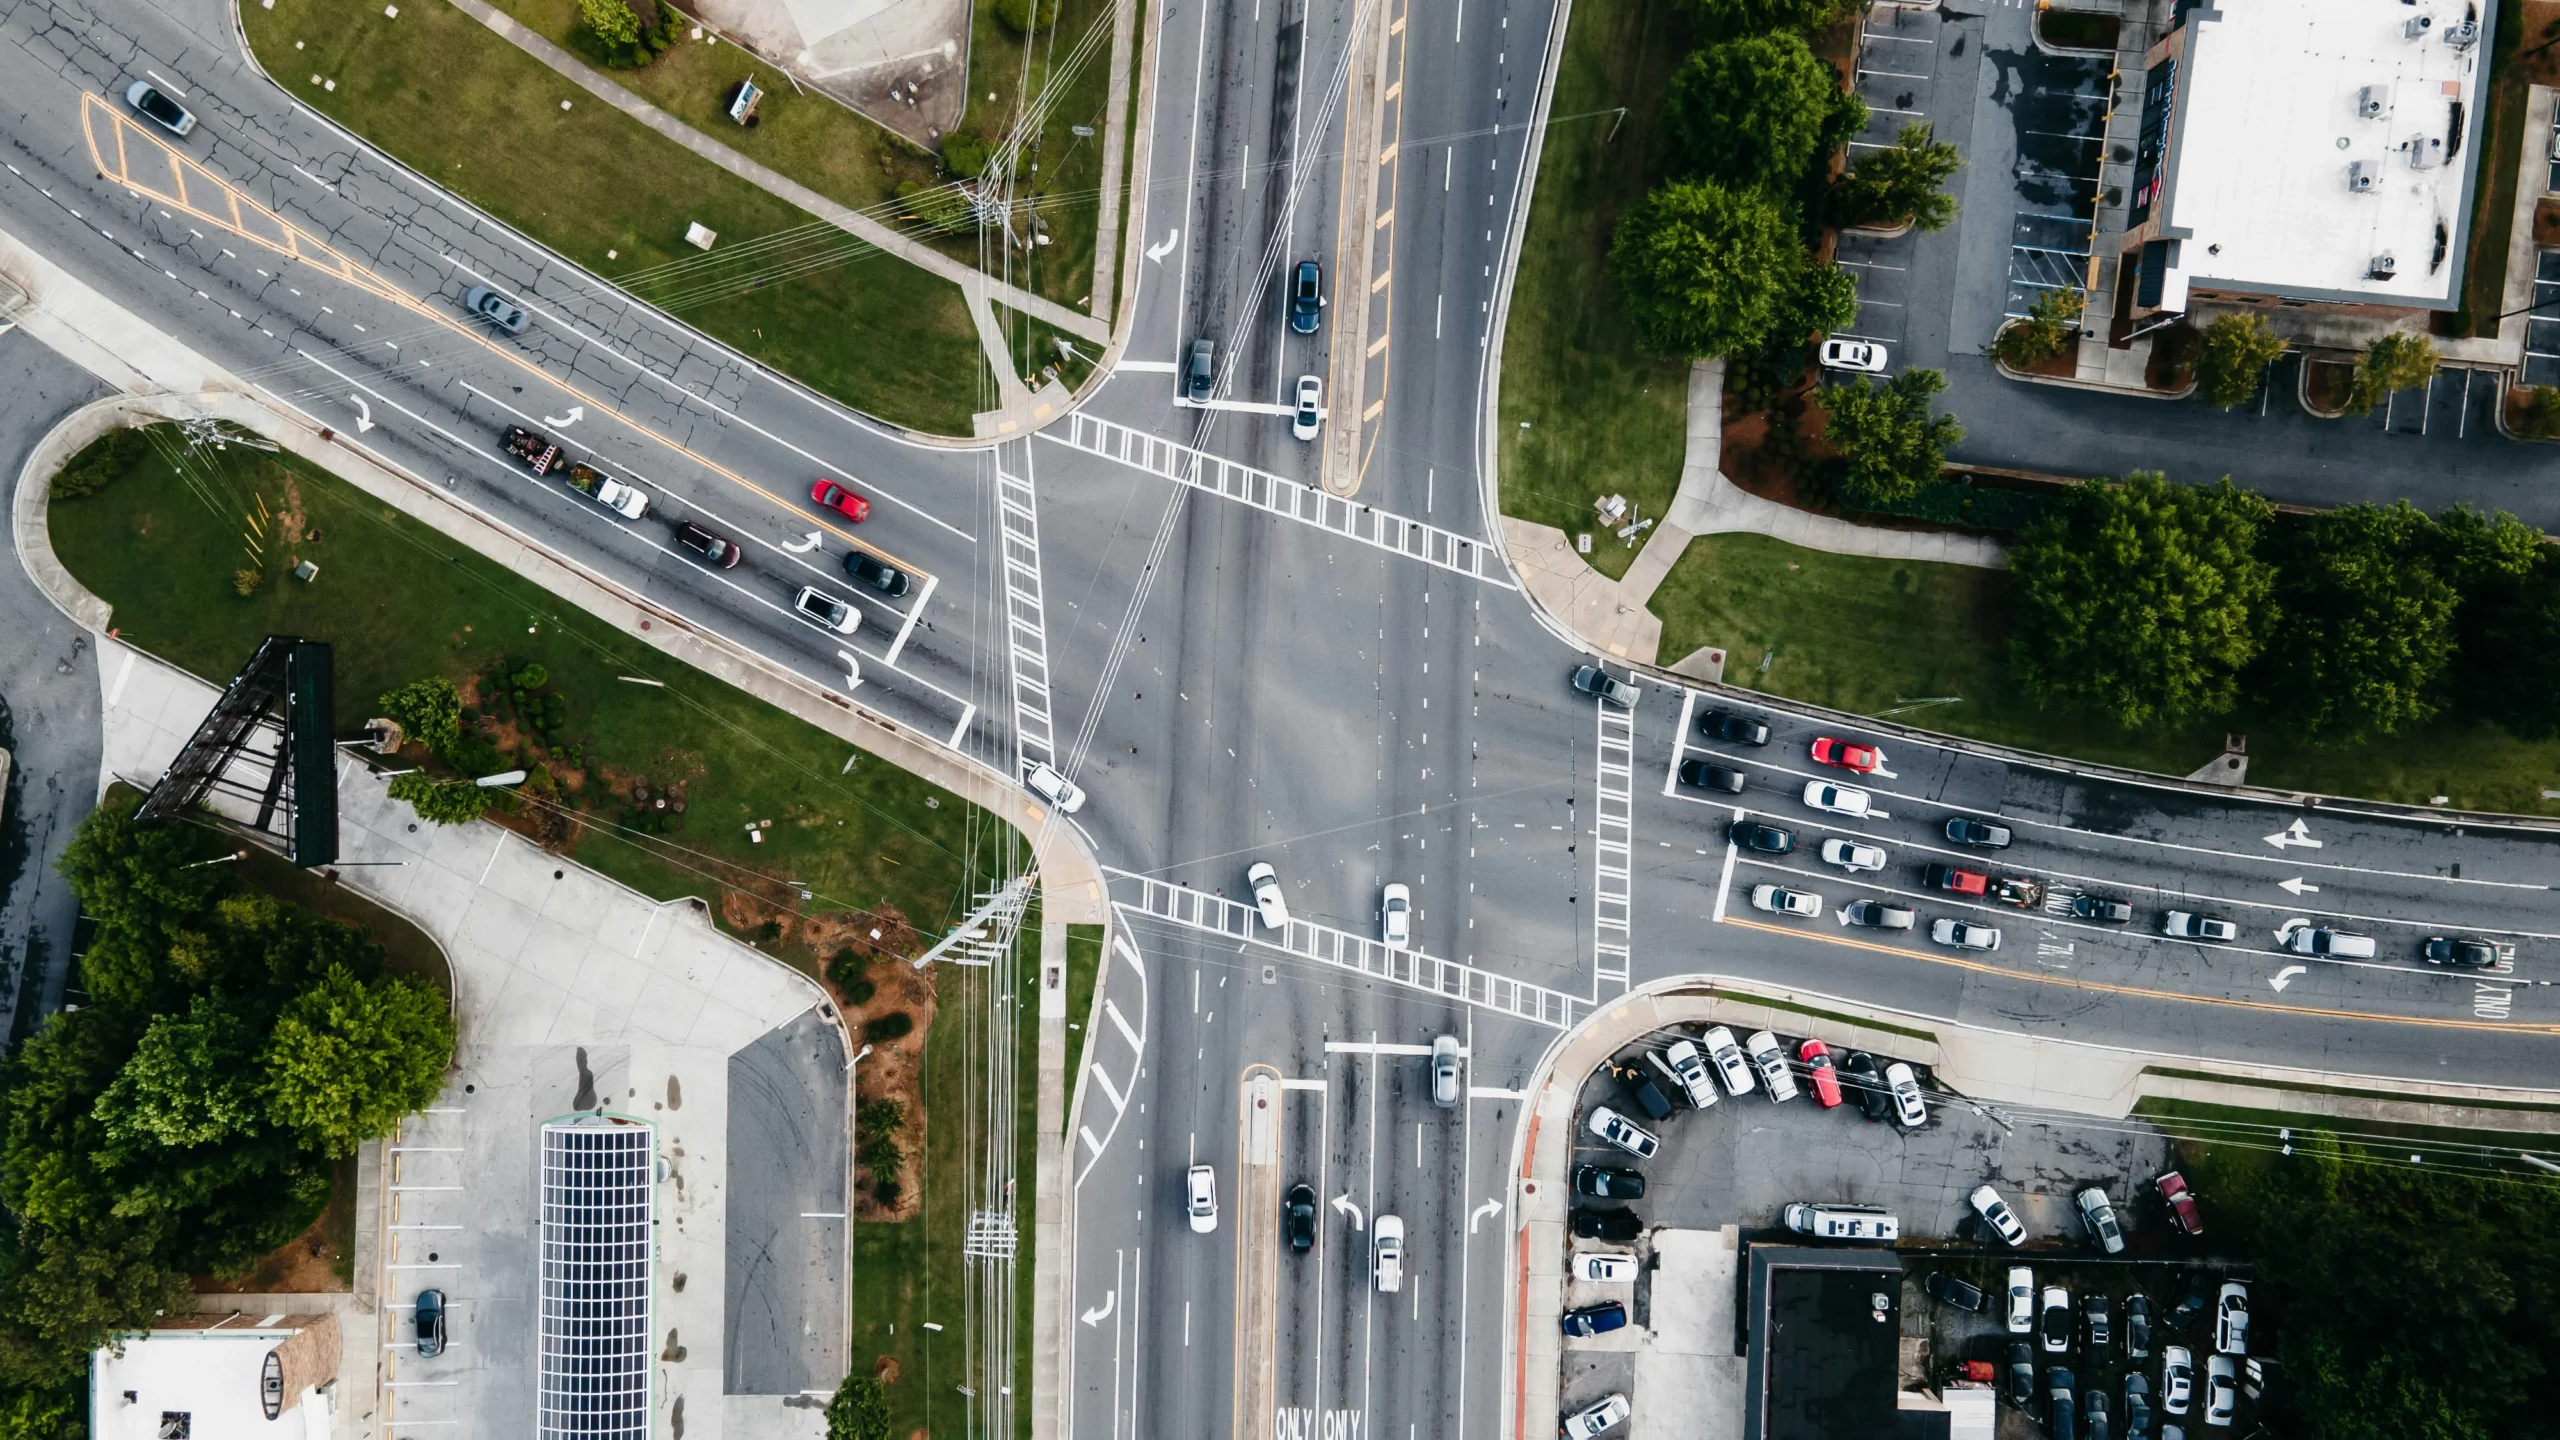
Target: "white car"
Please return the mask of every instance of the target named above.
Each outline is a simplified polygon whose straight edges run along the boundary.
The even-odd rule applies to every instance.
[[[1843,339],[1825,339],[1820,350],[1820,363],[1824,368],[1861,373],[1882,373],[1888,364],[1888,350],[1885,345],[1867,341]]]
[[[1649,1159],[1658,1151],[1660,1139],[1606,1106],[1595,1106],[1587,1118],[1587,1127],[1594,1136],[1640,1159]]]
[[[1823,909],[1820,895],[1773,884],[1759,884],[1750,891],[1750,903],[1757,909],[1792,918],[1810,918],[1819,916]]]
[[[2219,1292],[2216,1308],[2215,1348],[2223,1355],[2238,1356],[2247,1354],[2247,1333],[2249,1320],[2247,1287],[2236,1281],[2223,1284]]]
[[[1582,1282],[1600,1284],[1629,1284],[1635,1280],[1639,1267],[1636,1257],[1630,1254],[1607,1252],[1587,1252],[1576,1257],[1574,1275]]]
[[[2208,1359],[2203,1423],[2212,1427],[2228,1427],[2232,1425],[2237,1405],[2237,1365],[2229,1355],[2217,1354]]]
[[[1987,1183],[1976,1188],[1969,1197],[1970,1204],[2002,1241],[2013,1248],[2022,1246],[2026,1237],[2025,1228],[2012,1209],[1991,1185]]]
[[[1560,1434],[1567,1440],[1591,1440],[1624,1422],[1631,1412],[1630,1403],[1624,1393],[1612,1393],[1601,1400],[1564,1418],[1560,1425]]]
[[[1764,1030],[1750,1034],[1744,1041],[1746,1050],[1773,1102],[1782,1102],[1796,1097],[1798,1091],[1785,1051],[1771,1032]]]
[[[1187,1173],[1186,1188],[1186,1210],[1191,1230],[1196,1233],[1210,1233],[1215,1231],[1218,1217],[1215,1174],[1211,1166],[1203,1164],[1190,1167]]]
[[[2194,1373],[2192,1353],[2184,1346],[2167,1346],[2163,1351],[2162,1409],[2169,1415],[2180,1416],[2187,1414],[2193,1397]]]
[[[597,502],[627,519],[638,520],[645,515],[649,507],[649,497],[637,487],[611,478],[605,478],[598,481],[592,493]]]
[[[2000,931],[1995,927],[1952,918],[1940,918],[1932,922],[1931,937],[1934,942],[1943,945],[1984,950],[1996,950],[2000,944]]]
[[[1314,440],[1319,431],[1322,409],[1323,382],[1320,377],[1311,374],[1301,376],[1296,383],[1295,404],[1292,421],[1292,435],[1300,441]]]
[[[804,621],[835,634],[850,634],[859,629],[861,614],[847,603],[812,586],[802,586],[796,595],[792,607],[793,613]]]
[[[1404,1227],[1400,1217],[1390,1214],[1376,1216],[1372,1225],[1373,1243],[1373,1263],[1376,1287],[1380,1292],[1393,1294],[1400,1291],[1404,1268]]]
[[[1076,812],[1085,801],[1085,793],[1048,763],[1034,763],[1026,770],[1024,779],[1027,787],[1061,812],[1071,814]]]
[[[1808,781],[1802,794],[1803,804],[1813,809],[1855,818],[1890,818],[1886,813],[1873,808],[1871,795],[1866,791],[1821,780]]]
[[[1382,940],[1387,946],[1394,949],[1403,949],[1410,943],[1411,900],[1409,887],[1399,883],[1392,883],[1384,886],[1382,905]]]
[[[2075,1198],[2078,1209],[2091,1235],[2108,1254],[2120,1254],[2125,1247],[2122,1230],[2110,1199],[2103,1187],[2092,1187],[2080,1191]]]
[[[2237,928],[2230,921],[2178,910],[2167,911],[2164,922],[2164,934],[2170,937],[2205,941],[2228,942],[2237,938]]]
[[[2007,1287],[2006,1331],[2011,1334],[2026,1335],[2033,1331],[2035,1323],[2035,1291],[2033,1273],[2030,1267],[2020,1266],[2008,1270]]]
[[[1927,1110],[1915,1073],[1907,1063],[1895,1061],[1886,1068],[1885,1078],[1896,1108],[1897,1121],[1906,1128],[1919,1128],[1927,1123]]]
[[[1712,1107],[1718,1100],[1716,1084],[1697,1045],[1685,1037],[1674,1042],[1664,1051],[1664,1058],[1692,1105],[1701,1110]]]
[[[1269,862],[1257,862],[1248,869],[1246,879],[1252,891],[1261,922],[1267,929],[1280,930],[1286,927],[1290,919],[1284,896],[1277,880],[1275,868]]]
[[[1824,840],[1820,848],[1820,857],[1826,863],[1838,866],[1851,872],[1882,871],[1888,863],[1888,853],[1880,847],[1838,838]]]
[[[1732,1096],[1739,1097],[1751,1093],[1755,1087],[1753,1071],[1729,1027],[1718,1025],[1706,1031],[1702,1039],[1711,1061],[1718,1071],[1726,1089]]]

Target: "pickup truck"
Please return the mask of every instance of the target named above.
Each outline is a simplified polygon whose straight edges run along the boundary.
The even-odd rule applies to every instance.
[[[2032,909],[2040,904],[2044,895],[2044,889],[2040,882],[2024,877],[2004,876],[1997,879],[1991,887],[1992,899],[2024,909]]]
[[[636,487],[583,462],[570,464],[565,478],[570,487],[630,520],[637,520],[645,514],[649,505],[648,497]]]
[[[546,475],[559,466],[564,458],[559,446],[547,437],[523,427],[509,426],[505,433],[503,443],[505,450],[538,476]]]

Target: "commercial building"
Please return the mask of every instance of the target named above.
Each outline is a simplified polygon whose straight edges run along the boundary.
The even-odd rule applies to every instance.
[[[165,1317],[148,1330],[118,1335],[92,1355],[91,1434],[97,1440],[325,1440],[332,1433],[334,1388],[342,1354],[337,1317],[328,1314],[198,1315]]]

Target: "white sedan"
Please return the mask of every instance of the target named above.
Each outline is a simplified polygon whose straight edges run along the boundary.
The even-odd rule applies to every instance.
[[[1062,813],[1074,814],[1085,801],[1085,793],[1048,763],[1035,763],[1025,771],[1024,782],[1027,787]]]
[[[1576,1257],[1575,1276],[1586,1283],[1609,1284],[1631,1284],[1637,1276],[1639,1265],[1635,1255],[1610,1252],[1586,1252]]]
[[[1190,1228],[1196,1233],[1210,1233],[1215,1231],[1218,1217],[1214,1169],[1206,1164],[1191,1166],[1187,1173],[1186,1207]]]
[[[1322,410],[1322,395],[1323,383],[1320,377],[1306,374],[1296,381],[1295,404],[1292,416],[1292,431],[1294,438],[1303,441],[1313,440],[1319,432]]]
[[[1972,1191],[1968,1202],[2002,1241],[2013,1248],[2023,1245],[2026,1237],[2024,1226],[1992,1185],[1984,1184]]]
[[[1411,900],[1409,887],[1399,883],[1392,883],[1384,886],[1382,908],[1382,942],[1392,949],[1404,949],[1410,942]]]
[[[1823,861],[1852,872],[1881,871],[1886,867],[1888,860],[1887,852],[1883,848],[1839,838],[1824,840],[1820,848],[1820,856]]]
[[[1802,798],[1805,805],[1813,809],[1855,818],[1890,818],[1886,813],[1873,808],[1872,796],[1863,790],[1819,780],[1806,783]]]
[[[1826,339],[1820,349],[1820,363],[1824,368],[1862,373],[1882,373],[1888,364],[1887,346],[1874,342],[1845,339]]]
[[[1750,894],[1750,902],[1755,908],[1771,913],[1794,918],[1810,918],[1822,914],[1822,902],[1817,894],[1772,884],[1755,885]]]
[[[1629,1400],[1623,1393],[1612,1393],[1601,1400],[1564,1418],[1560,1426],[1560,1434],[1567,1440],[1592,1440],[1624,1422],[1631,1412]]]
[[[1926,1105],[1914,1071],[1907,1063],[1895,1061],[1886,1068],[1885,1077],[1896,1109],[1897,1119],[1905,1128],[1919,1128],[1927,1123]]]
[[[1268,929],[1279,930],[1286,928],[1290,917],[1281,888],[1277,882],[1275,869],[1269,862],[1258,862],[1249,868],[1246,877],[1263,925]]]
[[[2000,932],[1995,927],[1951,918],[1940,918],[1932,922],[1931,937],[1934,942],[1943,945],[1984,950],[1996,950],[2000,944]]]
[[[1702,1037],[1712,1062],[1718,1071],[1726,1089],[1732,1096],[1739,1097],[1752,1093],[1755,1087],[1754,1071],[1732,1032],[1727,1026],[1718,1025],[1710,1028]]]

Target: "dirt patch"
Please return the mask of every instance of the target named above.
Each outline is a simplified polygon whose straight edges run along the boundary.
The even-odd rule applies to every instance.
[[[341,1162],[329,1205],[308,1229],[260,1259],[245,1276],[228,1281],[209,1276],[192,1277],[190,1289],[199,1294],[298,1294],[350,1291],[356,1181],[353,1159]]]
[[[2537,200],[2533,221],[2533,234],[2537,246],[2549,247],[2560,246],[2560,197],[2545,197]]]
[[[2306,361],[2305,387],[2308,404],[2324,415],[2344,410],[2353,392],[2355,368],[2352,363],[2326,360]]]
[[[896,1383],[901,1373],[901,1369],[898,1359],[892,1355],[881,1355],[875,1363],[875,1377],[885,1385]]]
[[[2560,84],[2560,47],[2542,43],[2560,38],[2560,0],[2524,0],[2521,10],[2524,44],[2511,62],[2520,74],[2535,84]]]

